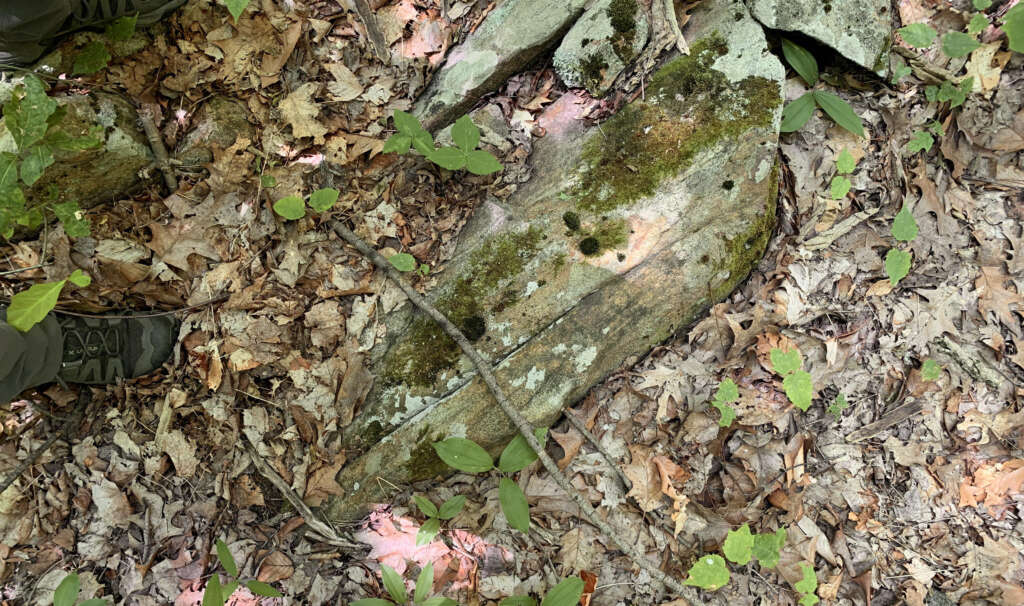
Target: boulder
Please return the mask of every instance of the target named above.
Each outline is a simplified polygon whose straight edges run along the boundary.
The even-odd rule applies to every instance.
[[[774,227],[777,186],[775,159],[781,108],[782,65],[768,50],[763,32],[739,0],[701,3],[687,27],[693,54],[667,62],[647,85],[645,97],[626,106],[599,127],[586,127],[576,95],[568,94],[547,109],[540,122],[548,134],[533,146],[534,176],[505,203],[491,199],[479,208],[460,234],[456,256],[427,296],[471,338],[490,363],[509,400],[536,426],[550,426],[562,411],[615,369],[692,323],[705,309],[727,296],[759,262]],[[337,521],[358,517],[368,504],[384,500],[378,476],[398,485],[449,472],[430,444],[450,436],[465,436],[496,453],[516,434],[459,348],[429,319],[404,304],[386,318],[387,337],[369,353],[375,382],[357,418],[343,431],[346,448],[358,453],[336,477],[343,495],[326,504],[326,512]]]
[[[255,127],[249,122],[250,112],[243,103],[224,96],[215,96],[205,102],[195,114],[192,128],[184,138],[175,153],[175,157],[185,168],[196,168],[213,161],[212,144],[225,148],[235,143],[237,137],[243,137],[252,140],[255,134]]]
[[[633,0],[599,0],[589,7],[569,31],[555,52],[553,58],[553,64],[560,77],[569,87],[584,87],[594,96],[600,97],[606,93],[623,70],[642,50],[648,39],[649,29],[645,11]]]

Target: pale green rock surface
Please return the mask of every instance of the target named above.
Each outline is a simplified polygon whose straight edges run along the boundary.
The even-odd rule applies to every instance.
[[[781,104],[782,65],[768,51],[763,34],[739,0],[701,4],[686,31],[694,53],[667,64],[647,87],[646,101],[635,101],[598,128],[585,128],[573,95],[567,95],[547,109],[539,124],[548,132],[533,148],[534,176],[506,203],[485,202],[462,231],[456,256],[428,296],[467,333],[474,329],[477,349],[494,364],[495,374],[512,404],[537,426],[550,426],[566,407],[627,360],[639,355],[696,320],[709,306],[727,296],[759,262],[774,226],[777,180],[774,168]],[[363,454],[350,460],[337,477],[344,496],[333,499],[324,509],[335,520],[358,518],[369,504],[386,500],[377,477],[398,485],[450,472],[433,451],[430,442],[462,434],[496,453],[514,436],[514,430],[467,360],[431,322],[405,306],[387,318],[388,338],[371,352],[371,369],[377,379],[359,415],[344,433],[345,446]],[[597,250],[585,255],[583,241],[594,238]],[[624,165],[632,159],[637,173]]]
[[[590,6],[568,32],[553,55],[553,65],[561,78],[569,87],[585,87],[593,96],[603,96],[630,61],[639,54],[648,40],[649,28],[644,12],[634,0],[599,0]]]

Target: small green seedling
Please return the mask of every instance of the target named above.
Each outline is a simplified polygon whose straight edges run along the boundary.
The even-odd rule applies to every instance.
[[[924,380],[929,381],[934,381],[938,380],[942,372],[942,368],[933,360],[929,358],[924,361],[921,368],[921,375]]]
[[[813,389],[811,375],[802,369],[802,357],[797,349],[785,352],[777,348],[773,348],[769,354],[774,371],[783,377],[783,385],[788,399],[798,408],[805,412],[810,406],[813,396]]]
[[[688,572],[688,578],[684,581],[685,585],[696,586],[709,591],[715,591],[726,585],[730,579],[730,571],[724,559],[716,554],[704,554],[691,567]]]
[[[885,269],[892,285],[896,286],[909,272],[912,259],[910,252],[895,247],[889,250],[885,258]],[[914,217],[905,205],[896,216],[891,227],[891,233],[898,242],[909,242],[915,239],[918,234],[918,227]]]
[[[80,590],[80,581],[77,573],[70,573],[63,579],[54,591],[53,602],[53,606],[75,606]],[[107,606],[108,602],[104,599],[94,598],[77,603],[77,606]]]
[[[841,419],[843,411],[849,407],[849,405],[843,393],[839,393],[825,411],[827,412],[835,417],[837,422]]]
[[[501,170],[503,165],[488,151],[476,149],[480,140],[480,131],[468,116],[462,116],[452,125],[451,134],[456,146],[435,148],[432,135],[422,127],[419,120],[411,114],[396,109],[393,116],[397,132],[389,138],[382,149],[382,153],[394,153],[405,154],[412,148],[437,165],[452,171],[464,168],[475,175],[487,175]]]
[[[729,531],[721,549],[726,559],[739,566],[747,565],[755,557],[762,568],[771,568],[777,565],[786,537],[786,531],[780,528],[774,533],[752,534],[749,525],[745,524],[738,529]],[[690,567],[688,579],[683,584],[696,586],[709,591],[714,591],[726,585],[730,581],[731,573],[725,559],[716,554],[705,554]]]
[[[269,584],[256,580],[240,581],[238,567],[226,543],[219,538],[216,542],[217,558],[224,570],[233,580],[226,584],[222,585],[220,575],[214,571],[207,583],[202,600],[202,606],[223,606],[239,586],[243,584],[255,595],[266,597],[284,597],[281,593]]]
[[[560,582],[546,594],[540,606],[576,606],[582,597],[584,589],[584,581],[578,577],[569,577]],[[536,601],[530,596],[510,596],[501,600],[498,606],[536,606]]]
[[[297,220],[303,218],[306,214],[306,201],[300,196],[289,196],[278,200],[273,205],[274,211],[283,218],[289,220]],[[327,212],[335,205],[340,195],[338,190],[331,188],[323,188],[313,192],[309,197],[308,204],[310,208],[319,213]]]
[[[91,278],[78,268],[67,278],[57,282],[35,284],[28,289],[14,295],[7,310],[7,323],[22,332],[26,332],[41,321],[55,308],[61,292],[68,281],[78,287],[88,287],[91,283]]]
[[[234,21],[237,24],[239,18],[250,3],[250,0],[222,0],[223,4],[226,6]]]
[[[719,411],[721,415],[719,422],[719,427],[729,427],[736,418],[736,410],[728,404],[739,399],[738,387],[731,378],[726,378],[720,383],[713,400],[711,401],[711,405]]]
[[[836,159],[837,174],[833,178],[830,185],[830,192],[832,199],[839,200],[845,197],[850,191],[852,187],[852,183],[845,175],[851,174],[855,168],[856,162],[851,153],[844,148],[838,155]]]
[[[462,495],[458,495],[444,502],[439,508],[431,501],[425,497],[414,495],[413,499],[419,509],[428,519],[421,527],[417,535],[416,546],[429,544],[439,531],[442,520],[449,520],[455,517],[462,509],[467,498]]]
[[[815,107],[819,107],[841,127],[860,137],[864,136],[863,124],[860,118],[849,104],[835,94],[819,89],[811,90],[785,106],[782,113],[781,133],[796,131],[804,125],[813,113]],[[819,77],[817,61],[809,51],[787,39],[783,39],[783,54],[787,61],[807,84],[812,88],[817,85]]]
[[[805,563],[800,564],[802,570],[803,576],[802,580],[797,582],[793,587],[801,594],[801,598],[798,602],[800,606],[813,606],[819,602],[819,597],[815,594],[817,587],[817,579],[813,568]]]
[[[390,599],[374,598],[366,598],[350,602],[348,606],[390,606],[399,605],[404,606],[411,603],[417,606],[458,606],[455,601],[443,596],[437,596],[429,597],[433,590],[434,576],[433,562],[422,568],[417,578],[413,595],[409,597],[403,577],[389,566],[381,564],[381,573],[382,581]]]

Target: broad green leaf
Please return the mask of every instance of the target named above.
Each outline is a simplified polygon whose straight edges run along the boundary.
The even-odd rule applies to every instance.
[[[528,504],[524,493],[514,481],[508,478],[501,478],[499,485],[499,497],[501,508],[511,527],[525,533],[529,531],[530,518]]]
[[[273,188],[277,186],[277,180],[273,175],[265,174],[260,176],[260,183],[262,187],[268,189]]]
[[[851,174],[855,168],[856,162],[852,154],[845,148],[841,150],[836,159],[837,172],[841,174]]]
[[[85,136],[79,137],[73,137],[62,130],[56,129],[51,129],[42,140],[52,149],[67,151],[81,151],[95,148],[100,146],[103,142],[103,127],[99,125],[94,125]]]
[[[493,469],[493,461],[487,452],[473,441],[458,437],[453,437],[432,444],[439,457],[448,465],[458,470],[473,473],[481,473]]]
[[[484,150],[470,151],[467,157],[466,164],[467,170],[473,174],[478,175],[488,175],[499,171],[503,168],[500,162],[491,154]]]
[[[4,114],[5,124],[20,152],[26,150],[44,137],[49,127],[48,118],[57,110],[57,102],[46,94],[43,82],[33,75],[27,75],[22,84],[15,88],[14,93],[4,106]]]
[[[499,606],[537,606],[535,601],[532,597],[526,596],[511,596],[502,599],[499,603]]]
[[[578,577],[568,577],[560,582],[552,589],[547,593],[542,601],[541,606],[575,606],[583,595],[584,583],[582,579]]]
[[[73,65],[73,72],[76,74],[93,74],[106,67],[112,58],[105,44],[98,41],[94,41],[85,46],[75,57]]]
[[[219,575],[215,573],[210,578],[205,588],[202,600],[202,606],[224,606],[226,599],[223,595]]]
[[[74,606],[76,600],[80,589],[80,581],[77,573],[70,573],[61,581],[54,592],[53,601],[53,606]]]
[[[79,287],[86,287],[90,285],[92,281],[91,277],[80,269],[75,269],[68,278],[68,281]]]
[[[849,179],[841,175],[837,175],[832,178],[830,185],[830,194],[832,199],[837,200],[843,199],[850,191],[852,185]]]
[[[813,92],[815,101],[839,126],[860,137],[864,136],[863,124],[860,118],[848,103],[834,94],[823,90],[817,90]]]
[[[407,134],[411,136],[423,131],[420,121],[413,114],[399,110],[395,110],[393,114],[394,122],[397,130],[401,133]]]
[[[1020,53],[1024,53],[1024,3],[1018,3],[1007,12],[1004,18],[1002,29],[1007,34],[1008,46],[1010,50]]]
[[[441,596],[435,596],[430,598],[419,604],[419,606],[458,606],[458,604],[453,600],[449,598]]]
[[[79,603],[78,606],[108,606],[108,602],[104,599],[97,598],[93,598]]]
[[[412,146],[422,155],[429,158],[435,149],[432,135],[428,131],[422,130],[412,136]]]
[[[273,208],[276,213],[286,219],[291,220],[302,219],[305,215],[305,202],[301,197],[295,196],[289,196],[280,199],[273,204]]]
[[[42,225],[44,217],[41,207],[37,206],[27,210],[17,218],[18,224],[29,228],[30,229],[35,229]]]
[[[91,234],[91,222],[76,202],[64,202],[53,206],[52,208],[57,218],[62,224],[66,235],[70,237],[85,237]]]
[[[417,533],[416,544],[418,546],[426,545],[430,543],[438,533],[440,528],[440,520],[434,516],[424,522]]]
[[[442,505],[439,509],[437,517],[443,520],[453,519],[462,509],[467,498],[463,495],[458,495],[446,501]]]
[[[18,174],[18,159],[16,155],[8,152],[2,152],[0,155],[0,190],[11,188],[17,186]]]
[[[805,412],[809,408],[812,402],[813,394],[812,377],[807,371],[799,370],[784,377],[783,384],[786,394],[790,401],[798,408]]]
[[[827,412],[835,417],[837,421],[841,419],[842,413],[849,405],[843,393],[838,393],[832,404],[829,405],[826,411]]]
[[[748,524],[745,524],[738,529],[729,531],[722,547],[723,553],[728,560],[739,565],[744,565],[748,563],[752,556],[752,551],[754,539]]]
[[[721,415],[719,422],[719,427],[730,427],[737,415],[735,409],[728,404],[714,400],[710,404],[719,411]]]
[[[992,0],[973,0],[972,3],[975,9],[981,11],[988,9],[992,4]]]
[[[36,284],[12,297],[7,312],[7,322],[21,332],[26,332],[45,318],[55,307],[66,280],[56,282]]]
[[[726,378],[719,383],[714,399],[723,403],[735,401],[739,398],[738,386],[736,384],[731,378]]]
[[[906,65],[901,65],[896,67],[893,71],[891,80],[892,84],[896,84],[905,77],[910,75],[912,73],[912,69]]]
[[[20,167],[21,177],[27,186],[31,186],[41,177],[46,168],[53,164],[55,160],[51,149],[46,144],[38,144],[32,146],[24,156]]]
[[[397,133],[389,137],[382,148],[382,153],[393,153],[404,154],[408,152],[412,142],[412,138],[409,134]]]
[[[943,82],[937,93],[936,98],[939,102],[949,102],[951,109],[962,105],[970,92],[973,85],[973,77],[966,78],[958,85],[948,81]]]
[[[225,601],[229,600],[234,593],[237,589],[240,584],[237,580],[222,586],[221,590],[221,594]]]
[[[239,571],[236,563],[226,543],[219,538],[216,542],[216,549],[218,560],[228,574],[236,578],[239,576]]]
[[[453,147],[443,147],[431,151],[427,156],[429,160],[441,167],[452,171],[461,169],[466,165],[467,155],[460,149]]]
[[[111,22],[105,29],[105,33],[108,38],[113,41],[123,41],[128,39],[135,33],[138,14],[120,17]]]
[[[438,517],[438,509],[431,501],[426,498],[419,495],[413,495],[413,499],[418,509],[427,517]]]
[[[394,603],[388,600],[377,598],[365,598],[355,601],[349,602],[349,606],[394,606]]]
[[[416,604],[422,602],[429,596],[433,589],[434,575],[433,563],[429,563],[422,568],[418,576],[415,588],[413,600]]]
[[[935,381],[941,376],[941,368],[933,359],[926,359],[922,365],[921,374],[922,378],[928,381]]]
[[[283,597],[283,594],[275,588],[267,583],[256,580],[252,580],[245,582],[245,586],[254,594],[265,597]]]
[[[819,598],[814,594],[806,594],[801,596],[801,598],[798,602],[799,606],[813,606],[819,602]]]
[[[802,579],[793,585],[795,589],[806,596],[812,596],[816,590],[818,585],[816,576],[813,568],[805,563],[801,562],[800,565],[802,572]],[[815,596],[813,601],[807,602],[808,606],[818,602]],[[805,604],[804,599],[801,599],[801,604]]]
[[[518,472],[537,459],[538,455],[533,450],[522,435],[517,435],[503,450],[499,458],[498,469],[503,472],[508,473]],[[546,429],[541,428],[536,430],[535,436],[540,443],[544,445],[546,434]]]
[[[397,270],[404,272],[409,272],[416,269],[416,260],[410,253],[397,253],[389,257],[388,260]]]
[[[780,528],[774,533],[758,534],[754,536],[754,541],[752,549],[752,555],[758,560],[759,564],[762,568],[773,568],[779,561],[781,549],[785,543],[787,536],[785,529]]]
[[[889,250],[885,258],[884,265],[892,286],[896,286],[909,272],[912,258],[910,253],[899,249],[894,248]]]
[[[897,30],[905,42],[909,45],[916,48],[926,48],[932,44],[938,34],[935,29],[923,23],[913,23]]]
[[[943,53],[952,58],[957,58],[965,56],[981,46],[979,42],[970,35],[960,32],[949,32],[942,36],[942,49]]]
[[[724,559],[716,554],[709,554],[700,557],[693,565],[688,572],[688,577],[683,584],[696,586],[713,592],[727,584],[730,578],[730,572]]]
[[[975,13],[972,18],[967,27],[968,34],[972,36],[977,35],[989,25],[989,21],[982,13]]]
[[[918,130],[914,132],[912,137],[908,143],[907,148],[909,153],[916,153],[920,151],[930,151],[934,143],[934,139],[931,133],[922,130]]]
[[[782,38],[782,48],[784,56],[787,61],[809,86],[813,86],[817,83],[819,75],[817,62],[812,54],[804,48],[794,43],[787,39]]]
[[[311,194],[309,201],[309,206],[318,212],[324,212],[330,209],[337,201],[340,194],[338,190],[331,188],[323,188],[315,191]]]
[[[778,348],[773,348],[770,352],[770,358],[774,371],[779,374],[784,376],[793,372],[800,370],[802,363],[802,357],[798,349],[789,350],[785,352]]]
[[[223,0],[229,12],[232,16],[236,24],[239,18],[250,2],[250,0]]]
[[[480,136],[479,128],[474,124],[468,115],[464,115],[455,122],[451,130],[451,136],[456,145],[467,154],[475,150],[479,142]]]
[[[815,101],[813,93],[809,91],[800,97],[786,105],[783,110],[782,114],[780,132],[792,132],[801,128],[812,115],[815,107]]]
[[[904,242],[908,242],[914,240],[918,234],[918,226],[913,216],[907,206],[903,206],[894,219],[891,228],[891,233],[896,240]]]
[[[383,583],[391,598],[400,604],[404,604],[408,598],[405,583],[401,576],[393,569],[387,565],[381,564],[381,574]]]

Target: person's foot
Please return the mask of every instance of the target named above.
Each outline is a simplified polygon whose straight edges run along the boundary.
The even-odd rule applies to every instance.
[[[169,316],[139,317],[84,318],[59,314],[58,318],[63,334],[64,343],[62,364],[57,378],[70,383],[101,384],[115,383],[118,378],[134,378],[153,372],[169,359],[177,339],[178,322]]]
[[[135,27],[142,27],[150,25],[160,20],[169,12],[185,4],[188,0],[77,0],[69,24],[68,31],[103,25],[115,19],[125,16],[138,15]]]

